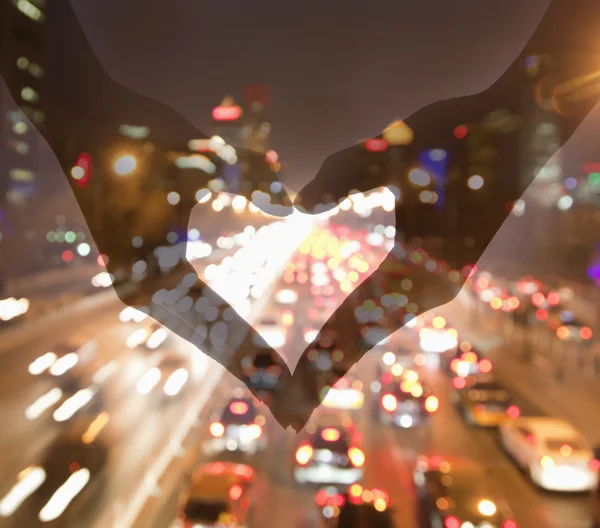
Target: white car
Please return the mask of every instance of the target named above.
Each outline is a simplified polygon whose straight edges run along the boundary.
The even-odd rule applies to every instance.
[[[331,388],[325,387],[322,392],[321,398],[323,407],[347,410],[359,409],[363,407],[364,401],[363,385],[361,381],[357,379],[351,374],[347,375],[339,379],[335,385]]]
[[[133,349],[143,345],[152,350],[159,348],[166,340],[168,336],[168,331],[161,325],[157,322],[152,320],[144,323],[142,327],[136,329],[133,333],[129,335],[126,341],[128,348]]]
[[[579,432],[569,423],[560,419],[548,417],[522,417],[518,419],[506,421],[499,426],[501,441],[506,452],[528,473],[535,484],[546,490],[566,492],[580,492],[594,489],[598,482],[598,471],[594,463],[594,454],[592,449]]]
[[[170,353],[159,361],[158,365],[147,370],[137,383],[137,392],[141,395],[148,395],[154,392],[157,387],[161,386],[161,392],[168,398],[172,398],[181,393],[188,383],[189,377],[189,372],[188,368],[189,362],[186,358],[174,353]]]
[[[281,348],[286,345],[287,337],[286,328],[273,319],[265,319],[258,324],[254,325],[256,331],[269,346],[275,349]],[[258,346],[262,346],[262,341],[256,336],[253,340],[254,344]]]

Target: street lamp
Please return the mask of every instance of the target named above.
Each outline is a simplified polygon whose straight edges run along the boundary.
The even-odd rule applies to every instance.
[[[118,158],[114,163],[114,169],[117,174],[121,176],[125,176],[131,174],[135,169],[137,165],[137,161],[135,157],[131,155],[125,155]]]

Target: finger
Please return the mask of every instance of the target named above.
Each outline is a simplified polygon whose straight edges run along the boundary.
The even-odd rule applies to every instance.
[[[294,204],[298,209],[311,213],[319,213],[332,209],[354,190],[365,192],[384,185],[390,180],[389,163],[389,158],[385,153],[371,152],[366,149],[364,144],[359,144],[337,152],[329,156],[323,163],[314,179],[304,186],[294,200]]]
[[[327,387],[331,387],[341,378],[374,346],[373,341],[367,340],[361,331],[361,323],[356,319],[354,309],[368,299],[376,299],[379,303],[383,285],[392,283],[388,269],[397,268],[398,261],[402,260],[406,270],[405,278],[411,281],[410,291],[395,292],[387,288],[386,293],[399,293],[407,297],[402,306],[392,307],[386,311],[385,317],[371,329],[380,341],[390,336],[405,325],[408,313],[405,308],[410,305],[410,313],[415,316],[451,301],[457,294],[464,283],[465,277],[458,281],[450,281],[446,273],[440,275],[429,272],[423,266],[417,265],[405,258],[400,259],[397,255],[405,253],[396,251],[388,256],[374,273],[352,292],[328,320],[313,342],[304,352],[295,369],[291,388],[287,399],[292,401],[292,395],[302,395],[301,405],[296,406],[296,412],[290,418],[295,429],[301,430],[309,419],[312,413],[326,395]],[[315,363],[309,360],[308,354],[312,347],[316,347],[321,334],[332,332],[337,338],[339,347],[344,353],[342,366],[323,373],[316,370]],[[394,275],[394,284],[399,279]]]

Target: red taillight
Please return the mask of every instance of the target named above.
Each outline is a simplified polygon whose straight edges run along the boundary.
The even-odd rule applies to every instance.
[[[398,405],[398,401],[396,397],[392,394],[386,394],[382,397],[381,402],[382,406],[385,410],[389,412],[393,412],[397,409]]]
[[[445,518],[444,523],[445,528],[460,528],[461,522],[460,524],[460,520],[456,517],[454,516],[450,516]]]
[[[239,415],[243,415],[247,413],[249,408],[247,403],[246,403],[242,401],[237,401],[239,402],[232,402],[230,405],[230,411],[234,414]]]
[[[322,439],[328,442],[334,442],[340,439],[340,431],[334,428],[327,428],[322,431],[321,435]]]
[[[425,407],[428,412],[432,413],[438,410],[439,406],[439,401],[437,397],[435,396],[428,396],[425,402]]]
[[[266,369],[268,373],[275,376],[279,376],[281,373],[281,367],[278,365],[272,365]]]
[[[492,368],[492,364],[490,360],[486,359],[484,359],[480,361],[479,365],[479,369],[481,373],[487,373],[491,372]]]
[[[512,405],[508,407],[507,412],[507,416],[512,419],[520,418],[521,412],[519,408],[519,407],[515,405]]]
[[[317,505],[321,507],[325,506],[327,502],[327,500],[329,496],[326,490],[322,489],[317,492],[315,499]]]
[[[595,459],[593,460],[592,460],[590,464],[590,468],[594,471],[599,472],[600,470],[600,460]]]
[[[210,432],[213,437],[218,438],[223,436],[225,431],[224,425],[219,422],[213,422],[210,426]]]
[[[229,497],[234,501],[236,501],[241,497],[242,493],[242,488],[240,485],[236,484],[231,487],[229,491]]]
[[[313,455],[313,448],[309,445],[303,445],[298,448],[296,455],[296,461],[301,465],[306,465],[311,459]]]
[[[338,507],[338,508],[343,506],[345,502],[345,499],[343,495],[341,494],[337,494],[333,497],[332,501],[335,506]]]
[[[362,450],[355,447],[351,447],[348,452],[348,456],[352,464],[356,467],[363,467],[365,460],[365,456]]]
[[[518,528],[518,526],[516,522],[512,520],[507,520],[503,522],[502,528]]]
[[[466,381],[464,378],[460,377],[455,377],[452,382],[455,389],[461,389],[465,387],[466,385]]]

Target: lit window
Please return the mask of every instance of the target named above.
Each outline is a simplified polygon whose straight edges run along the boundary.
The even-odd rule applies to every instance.
[[[26,142],[14,139],[12,139],[8,141],[8,146],[13,149],[18,153],[22,155],[26,155],[27,154],[29,150],[29,146]]]
[[[27,124],[23,121],[19,121],[13,125],[13,130],[15,134],[20,135],[24,134],[27,132],[28,128]]]
[[[31,182],[35,180],[35,174],[31,171],[23,169],[12,169],[9,174],[11,179],[15,181]]]
[[[37,102],[39,99],[39,95],[37,91],[30,87],[24,87],[21,91],[21,97],[25,100],[31,102]]]
[[[32,62],[29,66],[28,70],[31,75],[36,78],[41,79],[44,75],[44,70],[38,65]]]
[[[41,10],[28,0],[13,0],[13,3],[18,10],[26,16],[35,21],[40,22],[44,21],[45,17]]]
[[[28,59],[25,57],[19,57],[17,60],[17,67],[22,70],[24,70],[28,68],[29,64],[30,64]]]

